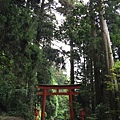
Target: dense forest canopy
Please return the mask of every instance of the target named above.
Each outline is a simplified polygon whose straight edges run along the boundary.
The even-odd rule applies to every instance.
[[[80,109],[85,107],[86,113],[85,120],[116,120],[120,119],[120,43],[120,0],[91,0],[86,4],[81,0],[5,0],[0,0],[0,114],[20,116],[28,120],[33,120],[34,115],[33,110],[36,104],[42,106],[41,102],[42,98],[36,94],[37,90],[36,86],[43,84],[60,85],[81,84],[80,91],[79,89],[80,94],[73,97],[74,115],[74,120],[80,120]],[[69,119],[69,100],[68,96],[47,96],[46,115],[46,119],[49,120],[53,118],[56,120],[60,120]],[[69,61],[70,65],[70,78],[63,73],[66,69],[66,57]],[[70,50],[66,51],[63,47],[55,48],[52,46],[55,41],[58,47],[60,43],[70,46]],[[60,23],[57,18],[56,13],[64,17],[64,20]]]

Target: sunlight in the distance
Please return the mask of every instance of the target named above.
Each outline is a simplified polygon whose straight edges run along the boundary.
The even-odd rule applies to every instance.
[[[85,3],[86,3],[90,0],[83,0],[84,2]]]
[[[57,42],[59,41],[55,42],[57,41],[52,41],[52,47],[55,49],[59,49],[61,52],[61,50],[70,51],[70,46],[65,44],[66,43],[59,42],[61,41]],[[58,27],[65,19],[65,17],[63,15],[56,12],[55,12],[58,22]],[[68,57],[66,60],[66,73],[69,78],[70,75],[70,62]],[[83,0],[84,4],[88,4],[86,3],[90,1],[88,0]],[[56,0],[56,3],[58,3],[58,0]],[[60,4],[57,4],[57,6],[60,6]]]

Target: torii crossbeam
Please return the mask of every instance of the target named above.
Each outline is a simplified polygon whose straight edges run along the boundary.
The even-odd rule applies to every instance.
[[[75,89],[79,89],[80,87],[80,85],[78,84],[76,85],[39,85],[38,88],[39,89],[43,90],[41,91],[43,92],[38,92],[38,95],[43,96],[42,106],[41,119],[42,120],[44,120],[45,114],[46,99],[46,96],[49,95],[69,95],[70,109],[70,120],[73,120],[74,118],[73,112],[72,101],[72,97],[73,95],[77,95],[80,94],[76,91],[75,90]],[[66,89],[67,91],[66,92],[62,92],[59,90],[63,89],[61,90]],[[54,90],[54,92],[51,91]]]

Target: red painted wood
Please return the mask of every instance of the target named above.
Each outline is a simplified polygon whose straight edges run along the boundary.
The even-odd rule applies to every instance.
[[[84,116],[82,116],[82,120],[84,120]]]
[[[38,88],[41,89],[76,89],[80,88],[80,85],[78,84],[76,85],[39,85]]]
[[[84,108],[82,109],[81,109],[80,113],[81,111],[81,114],[82,120],[84,120],[84,119],[86,112]]]
[[[72,105],[73,107],[72,100],[72,92],[70,88],[69,91],[69,96],[70,108],[70,120],[73,120],[74,118],[73,113],[73,109]]]
[[[41,116],[41,120],[44,120],[45,115],[45,111],[46,101],[46,89],[44,89],[43,94],[43,103]]]
[[[43,97],[43,104],[42,102],[43,106],[42,107],[41,120],[44,120],[45,114],[46,99],[46,96],[49,95],[69,95],[70,109],[70,120],[73,120],[74,119],[72,103],[72,95],[76,95],[80,94],[76,91],[73,90],[75,89],[79,89],[80,87],[80,85],[40,85],[39,84],[38,89],[41,89],[43,91],[41,92],[37,92],[38,95],[42,95]],[[68,91],[64,92],[60,92],[59,90],[61,89],[65,89]],[[55,92],[50,91],[48,90],[53,90],[54,88]]]
[[[46,92],[46,95],[69,95],[69,92]],[[76,92],[71,92],[72,95],[78,95],[80,93]],[[43,92],[37,92],[37,94],[41,96],[42,94],[43,96]]]

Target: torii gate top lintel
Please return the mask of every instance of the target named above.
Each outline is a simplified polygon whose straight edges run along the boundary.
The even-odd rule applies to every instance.
[[[70,89],[68,88],[72,89],[76,89],[80,88],[80,84],[70,85],[47,85],[41,84],[43,85],[39,85],[38,88],[41,89]]]

